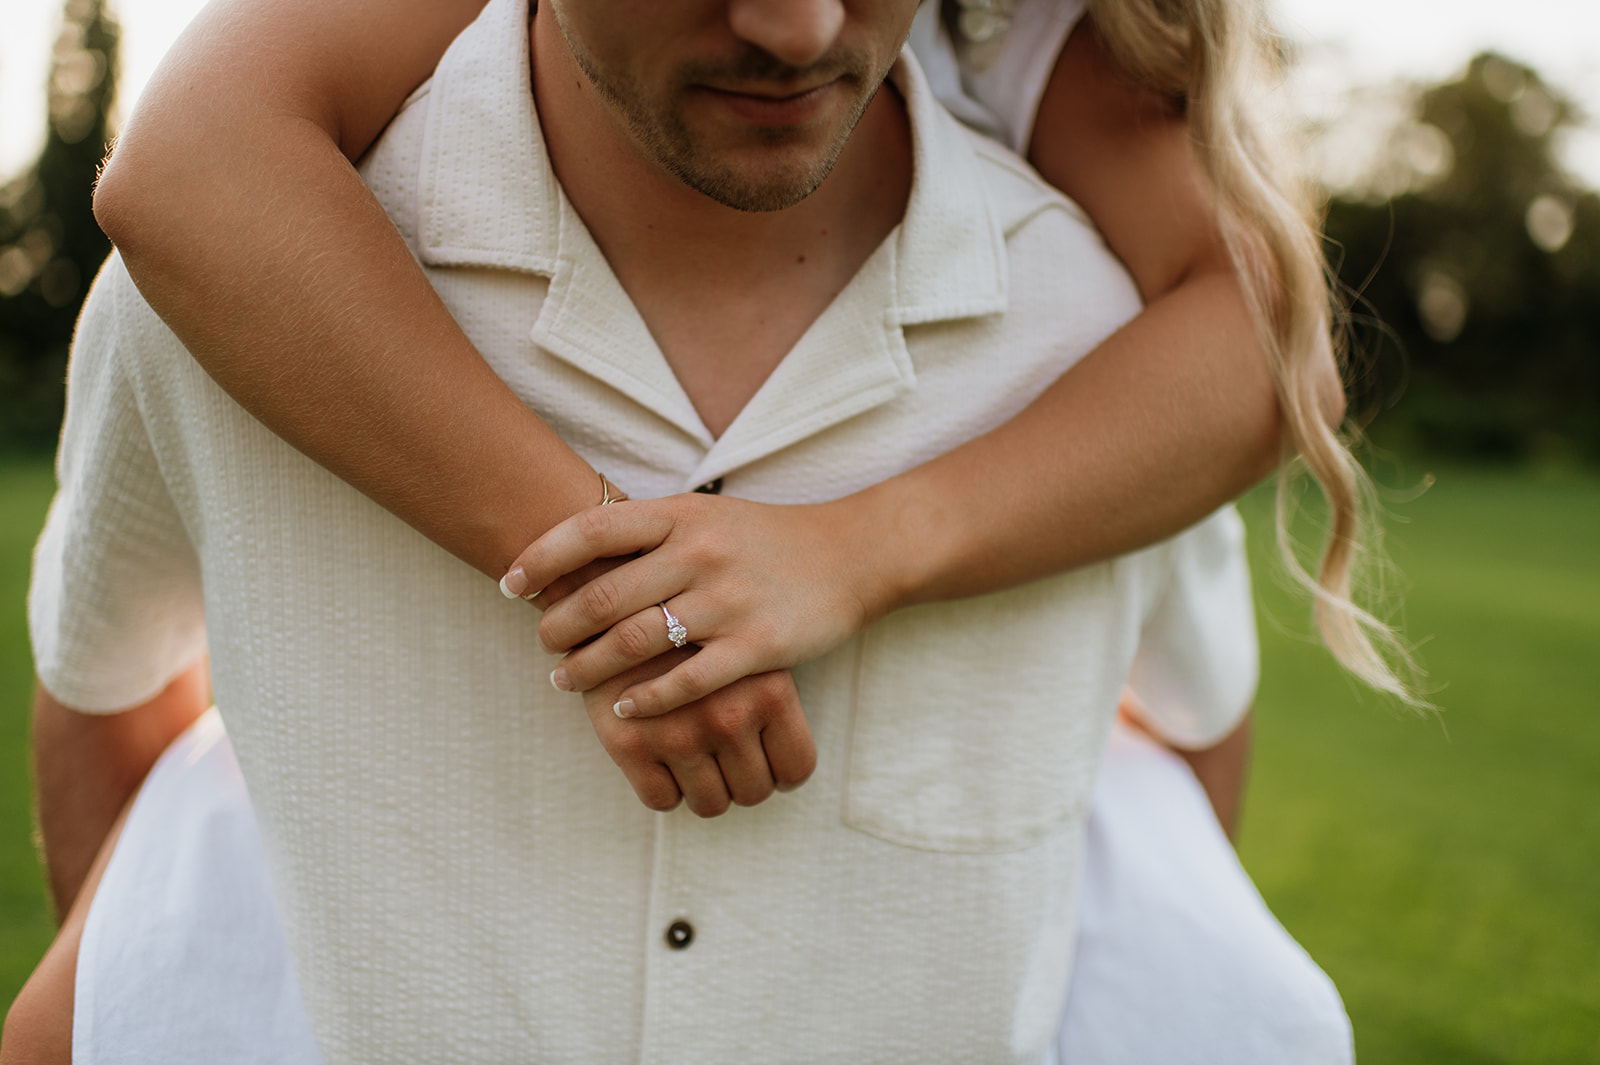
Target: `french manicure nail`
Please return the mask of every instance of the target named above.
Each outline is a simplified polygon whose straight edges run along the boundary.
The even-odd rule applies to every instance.
[[[550,680],[552,684],[557,690],[565,692],[571,692],[575,690],[568,679],[567,674],[563,666],[559,666],[550,673]]]
[[[631,718],[636,715],[636,707],[635,702],[631,699],[623,699],[614,704],[613,710],[617,717],[625,719]]]
[[[508,599],[521,598],[527,590],[528,582],[524,570],[519,566],[515,566],[502,577],[499,583],[503,595]]]

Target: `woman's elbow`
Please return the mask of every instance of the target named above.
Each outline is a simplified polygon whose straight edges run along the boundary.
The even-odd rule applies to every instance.
[[[148,229],[147,217],[152,211],[151,197],[144,194],[154,179],[137,153],[118,145],[103,162],[93,190],[92,208],[97,223],[114,245],[124,252],[138,246],[140,235]]]
[[[218,228],[218,199],[226,194],[215,160],[198,158],[188,137],[172,137],[159,130],[140,131],[137,118],[132,133],[124,134],[102,165],[93,194],[92,207],[97,223],[121,255],[127,268],[141,286],[153,275],[180,270],[194,258],[196,247],[224,230]]]

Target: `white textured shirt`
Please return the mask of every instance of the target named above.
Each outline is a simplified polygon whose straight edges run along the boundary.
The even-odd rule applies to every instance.
[[[806,787],[711,821],[645,810],[597,743],[577,699],[551,690],[533,612],[275,437],[219,391],[143,301],[114,257],[91,292],[73,354],[58,496],[37,552],[30,618],[40,679],[65,704],[106,712],[144,701],[210,643],[215,692],[251,793],[305,1002],[327,1062],[1040,1062],[1055,1031],[1070,967],[1083,823],[1096,765],[1136,650],[1195,639],[1169,630],[1175,600],[1203,592],[1206,530],[1122,559],[991,596],[900,611],[795,674],[821,759]],[[551,172],[531,102],[525,1],[493,0],[370,153],[361,170],[464,329],[497,373],[578,451],[636,498],[672,494],[723,476],[728,493],[773,503],[830,500],[899,473],[1005,421],[1139,308],[1134,287],[1079,212],[1005,151],[962,128],[937,106],[910,57],[892,75],[912,117],[915,179],[905,218],[719,439],[710,436]],[[1234,718],[1253,674],[1193,713],[1212,732]],[[663,933],[678,920],[693,925],[693,942],[674,950]]]

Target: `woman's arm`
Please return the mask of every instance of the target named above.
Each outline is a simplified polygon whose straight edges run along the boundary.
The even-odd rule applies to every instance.
[[[450,317],[411,254],[349,162],[364,152],[410,92],[429,76],[441,52],[482,6],[480,0],[340,0],[214,0],[179,40],[144,94],[96,189],[96,214],[146,298],[219,384],[280,435],[464,560],[497,579],[524,545],[556,522],[601,499],[597,476],[491,372]]]
[[[481,4],[476,0],[214,1],[158,71],[103,176],[95,207],[141,290],[223,387],[280,435],[476,567],[496,576],[536,534],[597,500],[594,474],[488,370],[432,291],[404,244],[350,166]],[[1264,475],[1278,457],[1278,415],[1270,381],[1188,154],[1183,120],[1115,78],[1091,34],[1079,29],[1066,47],[1041,109],[1032,155],[1045,176],[1079,199],[1127,265],[1151,305],[1012,422],[940,460],[880,487],[881,510],[907,515],[907,528],[943,530],[944,540],[895,591],[895,602],[932,600],[984,591],[1115,555],[1176,532]]]
[[[172,49],[147,89],[100,180],[94,209],[144,296],[221,386],[275,432],[462,559],[495,578],[527,543],[560,521],[602,501],[597,474],[493,374],[447,312],[401,238],[352,166],[479,9],[483,0],[214,0]],[[814,765],[815,751],[790,677],[754,676],[709,695],[672,728],[621,727],[604,692],[587,698],[600,740],[648,806],[668,809],[682,796],[703,816],[803,783]],[[677,656],[636,669],[623,682],[666,670]],[[727,779],[704,772],[709,756]],[[762,736],[784,745],[769,754]]]
[[[224,388],[283,437],[479,569],[494,575],[536,534],[598,501],[595,475],[503,386],[477,357],[350,166],[478,5],[474,0],[344,0],[337,4],[216,0],[158,72],[103,180],[96,207],[142,291]],[[1277,410],[1237,289],[1226,270],[1152,270],[1139,245],[1150,234],[1118,226],[1113,180],[1097,201],[1098,186],[1078,191],[1153,304],[1012,422],[948,456],[860,495],[856,522],[877,542],[916,546],[894,552],[896,564],[857,592],[865,618],[898,605],[988,591],[1137,548],[1181,529],[1262,475],[1277,456]],[[1180,122],[1165,114],[1126,151],[1107,158],[1119,168],[1142,169],[1186,136]],[[1200,212],[1177,232],[1190,239],[1173,261],[1207,262],[1190,254],[1213,240],[1203,199],[1177,195],[1178,212]],[[1191,167],[1181,175],[1145,175],[1151,182],[1197,188]],[[1094,135],[1066,123],[1059,136]],[[1041,120],[1041,135],[1058,136],[1051,119]]]
[[[885,509],[911,513],[916,523],[944,531],[944,538],[902,582],[898,597],[915,603],[986,591],[1147,545],[1190,525],[1270,472],[1280,457],[1280,415],[1271,375],[1192,152],[1187,123],[1167,99],[1130,83],[1113,62],[1087,16],[1073,30],[1055,66],[1038,111],[1027,155],[1040,174],[1084,208],[1131,274],[1147,304],[1143,312],[1099,346],[1012,422],[880,489]],[[1319,372],[1329,424],[1343,419],[1344,396],[1330,346],[1323,350]],[[1002,544],[996,544],[995,504],[1009,507]]]
[[[619,693],[640,716],[665,712],[747,670],[793,664],[821,653],[878,616],[902,606],[988,592],[1146,545],[1191,524],[1269,472],[1279,455],[1279,415],[1273,382],[1191,151],[1187,125],[1168,100],[1131,85],[1119,74],[1087,19],[1070,36],[1041,101],[1029,153],[1042,175],[1074,197],[1096,222],[1148,301],[1145,310],[1076,365],[1011,422],[915,470],[823,507],[764,508],[729,500],[683,498],[638,504],[564,524],[521,556],[518,567],[535,586],[598,555],[649,552],[547,610],[540,632],[547,646],[564,650],[599,635],[563,662],[563,680],[579,690],[601,681],[664,639],[650,605],[679,596],[704,652],[670,673]],[[1330,346],[1318,366],[1330,424],[1343,417],[1343,397]]]

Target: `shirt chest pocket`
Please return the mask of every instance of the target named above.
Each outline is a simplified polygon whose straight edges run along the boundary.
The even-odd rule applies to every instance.
[[[895,843],[938,851],[997,852],[1024,848],[1062,830],[1086,811],[1094,770],[1127,672],[1128,640],[1119,631],[1112,567],[1104,564],[995,595],[901,611],[868,629],[862,637],[845,793],[844,820],[852,827]]]

